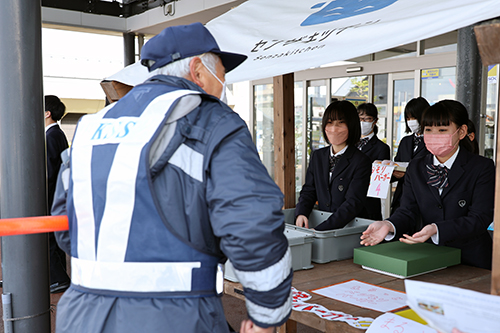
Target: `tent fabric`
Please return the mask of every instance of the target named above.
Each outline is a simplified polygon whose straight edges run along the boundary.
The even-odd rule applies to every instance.
[[[500,16],[500,0],[336,0],[332,1],[308,0],[250,0],[207,23],[207,27],[214,36],[220,48],[247,55],[248,59],[226,76],[227,82],[235,82],[265,78],[321,66],[325,64],[349,59],[436,36],[482,21]]]

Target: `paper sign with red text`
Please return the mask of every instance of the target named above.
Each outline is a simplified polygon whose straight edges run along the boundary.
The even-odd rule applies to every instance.
[[[317,289],[311,291],[317,294],[347,303],[377,311],[384,312],[392,311],[406,306],[406,297],[405,293],[398,291],[370,284],[365,282],[359,281],[353,279],[333,285]]]
[[[383,198],[383,199],[387,198],[388,191],[390,187],[390,181],[392,174],[394,170],[394,166],[384,165],[377,163],[372,163],[372,170],[369,189],[368,190],[368,197]]]

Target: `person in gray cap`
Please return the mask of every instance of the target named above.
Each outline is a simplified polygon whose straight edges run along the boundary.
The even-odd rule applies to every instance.
[[[59,175],[52,213],[68,215],[69,231],[56,234],[60,247],[71,255],[72,284],[59,301],[55,332],[229,332],[220,297],[223,284],[221,264],[229,257],[244,288],[249,319],[242,322],[240,332],[271,332],[288,319],[291,311],[291,283],[293,275],[290,249],[284,233],[282,193],[263,167],[244,121],[224,103],[225,74],[243,62],[247,56],[221,51],[212,35],[201,23],[167,28],[144,45],[140,59],[153,75],[142,84],[136,86],[126,96],[95,114],[84,116],[78,124],[72,144],[70,157],[64,160]]]

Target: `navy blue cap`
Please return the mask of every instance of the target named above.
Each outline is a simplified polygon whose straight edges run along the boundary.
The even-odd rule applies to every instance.
[[[165,28],[162,32],[148,41],[143,47],[141,51],[141,64],[147,67],[150,72],[175,61],[209,52],[213,53],[219,56],[227,72],[231,71],[243,62],[248,57],[245,55],[221,51],[213,36],[203,24],[198,22],[188,25],[182,25],[169,27]]]

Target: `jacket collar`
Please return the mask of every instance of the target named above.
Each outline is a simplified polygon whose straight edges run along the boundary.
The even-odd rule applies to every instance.
[[[459,181],[465,172],[464,167],[468,162],[469,158],[468,152],[463,148],[461,148],[454,162],[452,167],[448,173],[448,178],[449,186],[444,188],[440,196],[438,189],[428,185],[427,186],[431,187],[431,191],[439,201],[447,195],[450,191]],[[428,154],[425,158],[425,164],[433,164],[433,154]],[[425,179],[428,178],[427,174],[427,170],[424,166],[422,169],[425,175]]]
[[[195,83],[183,78],[174,76],[166,75],[156,75],[143,82],[145,83],[149,83],[160,82],[168,84],[169,86],[173,86],[186,89],[197,91],[206,94],[206,93],[202,88],[195,84]]]
[[[359,150],[354,146],[356,145],[350,145],[347,149],[342,156],[342,157],[335,166],[335,167],[331,176],[329,180],[333,179],[343,171],[349,164],[352,157],[356,150]]]

